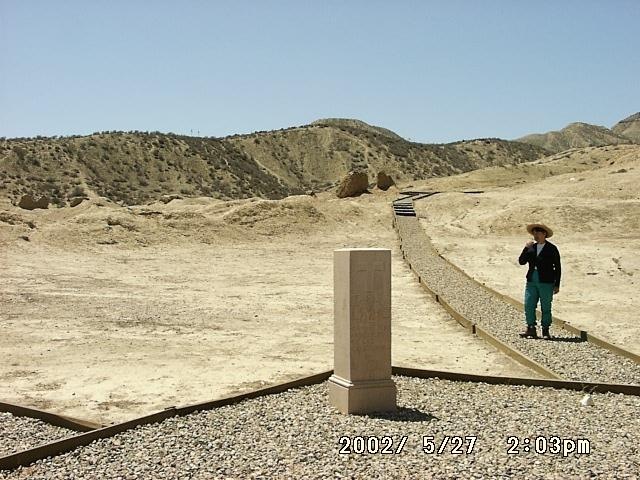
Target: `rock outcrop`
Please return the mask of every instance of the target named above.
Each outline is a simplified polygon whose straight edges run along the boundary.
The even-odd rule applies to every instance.
[[[89,198],[87,197],[75,197],[71,198],[69,203],[70,207],[75,207],[81,203],[85,200],[89,200]]]
[[[18,203],[18,207],[29,210],[40,209],[47,209],[49,204],[49,199],[43,195],[40,199],[36,201],[31,195],[27,194],[23,195]]]
[[[352,171],[342,180],[337,189],[336,194],[338,198],[341,198],[357,196],[367,191],[369,185],[367,173],[362,171]]]
[[[382,172],[378,172],[376,186],[381,190],[385,191],[395,184],[394,180],[388,175],[385,172],[381,171]]]

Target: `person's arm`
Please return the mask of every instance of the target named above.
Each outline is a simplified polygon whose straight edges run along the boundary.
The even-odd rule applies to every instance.
[[[528,242],[521,253],[518,260],[520,265],[524,265],[529,262],[530,258],[530,255],[533,251],[532,246],[535,245],[533,242]]]
[[[561,261],[559,251],[556,247],[555,252],[554,266],[555,268],[555,290],[559,290],[561,275]]]

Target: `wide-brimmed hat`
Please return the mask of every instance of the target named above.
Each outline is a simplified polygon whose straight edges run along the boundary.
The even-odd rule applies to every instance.
[[[540,223],[535,223],[531,224],[528,224],[526,228],[529,234],[533,234],[533,229],[537,228],[540,229],[544,230],[547,234],[547,238],[552,237],[553,233],[552,229],[545,225]]]

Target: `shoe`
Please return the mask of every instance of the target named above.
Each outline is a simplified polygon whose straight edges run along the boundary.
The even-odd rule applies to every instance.
[[[525,332],[520,334],[521,337],[526,338],[534,338],[534,339],[538,338],[537,335],[536,327],[534,326],[527,326],[527,328]]]
[[[550,333],[549,331],[549,327],[543,327],[542,330],[542,334],[543,338],[548,340],[551,339]]]

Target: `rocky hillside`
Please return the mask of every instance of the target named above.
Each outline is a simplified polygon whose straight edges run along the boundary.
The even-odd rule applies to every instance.
[[[577,122],[569,125],[559,131],[553,131],[542,134],[532,134],[518,139],[518,141],[538,146],[555,153],[561,152],[573,148],[581,148],[593,146],[600,146],[633,143],[630,139],[615,133],[605,127],[585,123]]]
[[[630,139],[634,142],[640,144],[640,111],[622,120],[612,127],[612,131],[617,134],[625,137]]]
[[[524,143],[493,139],[472,140],[440,145],[422,144],[407,141],[391,131],[355,120],[325,119],[309,125],[247,135],[236,135],[220,139],[183,136],[171,134],[132,132],[103,132],[85,136],[0,139],[0,196],[15,202],[24,195],[47,196],[53,204],[64,206],[77,197],[97,195],[128,205],[145,203],[169,194],[188,196],[207,196],[226,200],[253,197],[276,199],[310,190],[325,190],[331,188],[350,170],[366,170],[372,182],[378,171],[383,170],[399,181],[450,175],[493,165],[509,165],[535,160],[547,153],[544,149]]]
[[[605,127],[580,122],[572,123],[559,131],[553,131],[541,134],[532,134],[517,139],[518,141],[541,147],[551,152],[556,153],[575,148],[593,147],[610,145],[640,143],[640,112],[623,119],[610,129]]]
[[[381,135],[384,137],[388,137],[395,140],[404,140],[401,136],[390,130],[382,127],[370,125],[360,120],[344,118],[329,118],[325,119],[319,119],[310,125],[331,126],[338,128],[344,127],[357,129],[362,131],[366,131],[377,135]]]
[[[534,160],[548,153],[544,149],[527,144],[496,139],[480,139],[444,144],[425,144],[410,142],[386,129],[372,126],[360,121],[344,119],[325,119],[306,126],[273,131],[226,137],[237,148],[245,152],[259,164],[292,188],[328,188],[351,170],[367,170],[372,180],[378,171],[384,171],[397,180],[414,180],[453,174],[493,165],[515,164]]]
[[[54,204],[63,205],[71,198],[92,193],[127,204],[143,203],[166,194],[179,194],[187,196],[212,196],[218,198],[237,198],[249,196],[259,196],[267,198],[281,198],[289,194],[291,189],[284,186],[278,179],[261,169],[251,158],[228,142],[215,139],[150,133],[103,133],[80,137],[13,139],[0,142],[0,195],[16,200],[26,193],[48,196]]]

